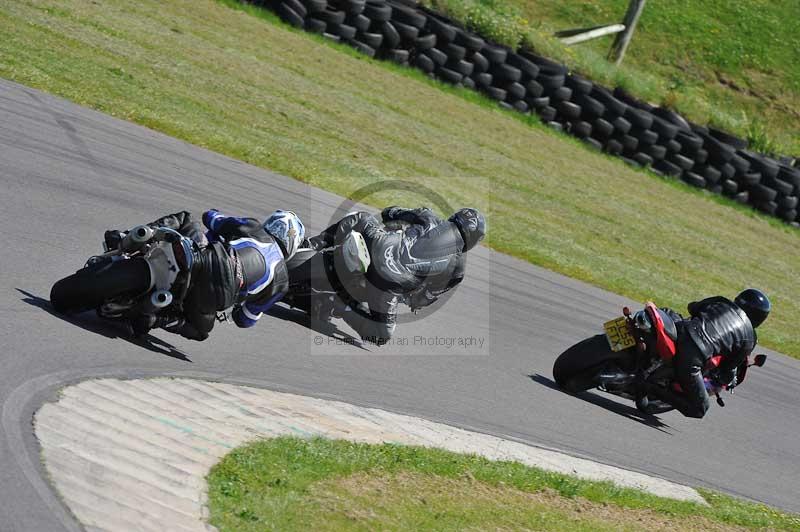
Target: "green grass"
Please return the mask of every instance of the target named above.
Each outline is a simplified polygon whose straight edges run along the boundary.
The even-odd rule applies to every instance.
[[[563,61],[571,68],[609,86],[622,86],[644,99],[675,108],[696,122],[714,125],[754,140],[753,147],[766,153],[787,152],[800,155],[800,35],[796,21],[799,7],[796,0],[763,1],[759,0],[672,0],[647,3],[621,68],[615,67],[606,60],[613,36],[570,47],[563,46],[552,35],[554,31],[621,22],[630,0],[596,0],[566,2],[558,0],[421,0],[427,4],[448,13],[477,31],[513,47],[527,47]],[[761,136],[751,137],[752,130],[760,131]],[[770,142],[763,142],[763,135],[767,135]]]
[[[800,316],[800,291],[797,284],[800,236],[796,230],[718,197],[625,166],[517,113],[505,112],[473,92],[446,87],[410,70],[367,59],[353,51],[281,25],[272,15],[253,8],[242,11],[212,0],[138,1],[109,0],[98,5],[77,0],[11,0],[0,4],[0,75],[254,164],[271,169],[343,195],[387,177],[418,180],[446,197],[454,205],[473,205],[486,211],[489,221],[488,246],[641,301],[650,298],[661,304],[683,309],[686,302],[715,293],[732,296],[745,286],[757,286],[768,292],[774,303],[773,315],[760,330],[762,343],[800,357],[800,341],[795,332]],[[425,200],[407,193],[377,195],[368,199],[372,204],[415,203]]]
[[[284,437],[259,441],[232,451],[208,475],[210,523],[223,531],[308,530],[465,530],[514,529],[578,531],[664,529],[689,530],[714,530],[749,529],[800,530],[800,517],[707,491],[702,491],[710,506],[667,499],[607,483],[587,481],[510,462],[499,462],[437,449],[386,444],[372,445],[333,440]]]

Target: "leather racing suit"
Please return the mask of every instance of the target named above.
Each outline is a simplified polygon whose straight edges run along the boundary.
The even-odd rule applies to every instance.
[[[163,226],[176,230],[196,243],[198,249],[192,270],[191,284],[183,304],[183,317],[164,317],[148,327],[162,327],[190,339],[201,341],[206,339],[213,328],[217,311],[223,311],[235,305],[231,316],[238,327],[252,327],[266,311],[288,291],[288,275],[282,250],[273,237],[267,233],[260,222],[253,218],[227,217],[214,210],[203,213],[203,223],[207,231],[185,211],[165,216],[149,224],[152,228]]]
[[[363,339],[381,345],[387,342],[394,332],[399,303],[406,300],[414,310],[429,305],[463,280],[466,264],[463,239],[455,223],[440,219],[429,208],[409,209],[390,207],[383,210],[380,219],[368,212],[354,212],[307,241],[310,247],[321,249],[337,244],[352,231],[358,231],[363,235],[370,252],[371,264],[367,272],[367,290],[365,300],[369,312],[360,311],[356,305],[350,305],[350,311],[342,313],[345,321],[358,332]],[[405,223],[402,229],[388,231],[384,224],[396,221]]]
[[[757,342],[756,332],[744,311],[727,298],[717,296],[688,304],[690,318],[677,322],[678,340],[676,347],[676,355],[673,361],[675,368],[676,378],[683,392],[681,393],[655,386],[648,387],[647,392],[671,404],[687,417],[703,418],[709,406],[709,399],[704,380],[704,371],[709,358],[720,354],[724,357],[720,365],[714,372],[713,379],[722,384],[729,384],[734,380],[737,368],[753,350]]]

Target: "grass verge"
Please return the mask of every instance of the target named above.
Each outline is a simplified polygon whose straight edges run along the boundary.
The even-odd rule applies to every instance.
[[[716,293],[732,296],[744,286],[759,286],[773,297],[774,314],[759,332],[765,344],[800,357],[800,341],[794,331],[800,318],[800,292],[797,285],[800,236],[796,230],[718,197],[629,168],[617,160],[591,151],[573,139],[556,134],[521,114],[503,111],[474,92],[447,87],[414,71],[367,59],[350,49],[286,27],[265,11],[235,9],[214,0],[137,1],[109,0],[100,5],[74,0],[14,0],[0,5],[0,75],[262,167],[269,168],[343,195],[387,177],[417,180],[448,198],[453,205],[473,205],[487,212],[490,228],[487,243],[493,248],[636,299],[682,308],[688,301]],[[378,194],[368,200],[375,205],[420,202],[419,196]]]
[[[570,47],[563,45],[551,35],[558,30],[621,22],[630,0],[591,0],[579,2],[565,2],[557,0],[421,0],[427,4],[447,13],[479,32],[507,45],[531,48],[561,61],[594,80],[609,86],[622,86],[641,98],[676,109],[697,123],[714,125],[749,139],[753,148],[766,153],[787,152],[800,155],[800,64],[797,52],[800,47],[800,34],[796,30],[797,3],[792,0],[761,1],[753,0],[730,1],[726,0],[650,2],[646,6],[622,66],[616,67],[605,59],[614,36]]]
[[[464,455],[436,449],[387,444],[371,445],[332,440],[285,437],[260,441],[235,450],[213,468],[208,476],[211,523],[222,531],[273,530],[462,530],[514,529],[579,531],[616,530],[715,530],[749,529],[796,530],[800,527],[800,517],[714,493],[704,491],[709,507],[662,498],[607,483],[591,482],[510,462],[495,462],[472,455]]]

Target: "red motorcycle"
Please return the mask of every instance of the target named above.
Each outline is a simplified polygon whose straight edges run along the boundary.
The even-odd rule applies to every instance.
[[[588,338],[569,348],[556,359],[553,369],[554,380],[562,389],[574,393],[594,388],[635,401],[638,408],[647,413],[664,413],[674,408],[653,396],[636,398],[636,390],[640,381],[681,392],[680,386],[675,380],[672,361],[676,353],[677,329],[673,318],[665,311],[649,301],[643,310],[632,314],[628,307],[623,308],[623,316],[605,323],[604,333]],[[710,376],[722,361],[722,356],[714,356],[708,362],[704,372],[708,393],[715,396],[720,406],[726,406],[719,393],[727,388],[733,394],[733,387],[742,384],[750,366],[763,366],[766,360],[766,354],[755,355],[752,364],[748,356],[737,368],[736,379],[731,386],[718,386]]]

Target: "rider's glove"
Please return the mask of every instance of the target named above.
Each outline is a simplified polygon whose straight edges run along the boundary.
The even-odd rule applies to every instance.
[[[722,389],[732,390],[738,383],[736,371],[726,372],[712,371],[706,381],[706,387],[708,391],[710,386],[715,390],[718,391]]]
[[[738,384],[737,374],[735,369],[731,369],[723,372],[718,372],[714,375],[716,380],[722,385],[728,389],[732,389],[734,387]]]

